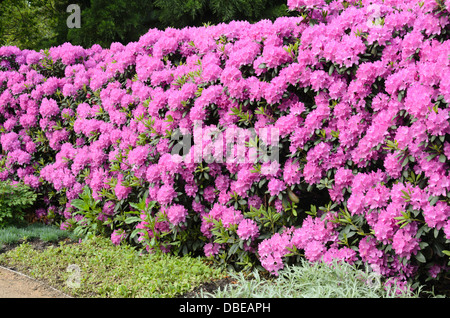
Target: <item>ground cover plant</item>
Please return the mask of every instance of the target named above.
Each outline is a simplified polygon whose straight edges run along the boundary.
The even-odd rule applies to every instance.
[[[198,258],[184,257],[175,257],[165,253],[143,254],[128,244],[116,246],[107,238],[101,237],[94,237],[80,242],[70,242],[62,241],[57,245],[50,245],[43,249],[36,249],[31,242],[26,242],[7,252],[0,255],[0,265],[14,268],[44,282],[73,297],[106,298],[147,298],[176,297],[191,291],[195,287],[203,283],[223,279],[227,276],[223,271]]]
[[[110,48],[84,48],[67,44],[38,52],[10,47],[0,47],[1,180],[21,181],[38,192],[37,218],[87,236],[102,234],[117,244],[124,240],[152,251],[160,250],[180,255],[203,255],[240,270],[259,266],[275,275],[287,264],[297,263],[303,258],[311,262],[339,260],[358,265],[369,264],[371,269],[396,287],[445,277],[449,265],[450,213],[450,133],[449,115],[450,83],[449,1],[295,1],[286,2],[299,16],[255,23],[241,21],[195,28],[151,30],[138,41],[124,45],[114,42]]]
[[[410,298],[420,298],[421,287],[414,291],[410,288],[397,291],[396,286],[385,287],[379,278],[373,275],[372,271],[358,269],[348,263],[335,261],[330,264],[319,262],[311,263],[304,260],[298,265],[290,265],[279,271],[279,276],[272,279],[262,278],[256,270],[250,276],[235,273],[231,275],[235,282],[219,288],[211,292],[200,292],[197,297],[208,298],[323,298],[397,298],[401,297]],[[429,292],[428,297],[443,297],[433,293]],[[422,296],[427,295],[423,292]]]

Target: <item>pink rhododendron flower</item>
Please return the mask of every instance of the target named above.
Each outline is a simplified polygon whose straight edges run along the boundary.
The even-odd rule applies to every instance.
[[[400,160],[397,153],[391,153],[386,156],[384,163],[386,170],[386,171],[391,177],[395,178],[399,178],[401,174],[402,168]]]
[[[440,229],[445,226],[448,221],[450,217],[450,206],[442,201],[439,201],[433,206],[427,204],[425,208],[423,213],[425,221],[428,225],[428,226],[433,228]]]
[[[299,184],[301,179],[301,171],[298,163],[293,163],[293,161],[292,160],[288,160],[285,165],[284,168],[283,174],[283,178],[288,186],[291,186],[295,184]]]
[[[183,206],[179,205],[171,205],[166,211],[169,220],[173,225],[177,225],[182,222],[186,221],[187,211]]]
[[[448,220],[444,226],[444,232],[447,239],[450,239],[450,220]]]
[[[42,103],[40,109],[40,114],[44,117],[54,116],[58,114],[59,114],[60,111],[57,103],[55,100],[51,99],[44,98],[42,101]]]
[[[2,148],[6,151],[13,151],[19,148],[21,144],[19,139],[19,135],[14,132],[9,132],[11,133],[4,134],[0,137],[0,141],[2,145]]]
[[[290,234],[286,232],[282,234],[276,232],[272,237],[261,242],[258,246],[258,253],[260,256],[261,265],[270,272],[275,275],[278,275],[278,271],[284,267],[283,258],[290,251],[286,248],[290,248],[292,244],[290,242]]]
[[[228,207],[230,208],[224,208],[222,212],[221,218],[223,225],[225,228],[229,228],[231,225],[235,225],[240,223],[243,218],[243,217],[242,213],[238,210],[236,210],[232,207]]]
[[[393,239],[392,246],[398,256],[402,257],[406,257],[408,260],[412,254],[416,254],[419,249],[419,240],[416,238],[414,236],[417,230],[417,226],[413,227],[410,222],[406,227],[401,228],[393,235]]]
[[[287,188],[284,182],[278,179],[274,178],[269,181],[268,188],[271,196],[276,196],[282,191]]]
[[[123,178],[122,175],[119,175],[118,181],[114,189],[116,195],[119,200],[122,200],[128,197],[129,193],[132,191],[132,188],[130,187],[123,186],[122,183]]]
[[[211,257],[218,254],[221,247],[221,245],[217,243],[208,243],[204,245],[204,252],[206,257]]]
[[[243,240],[251,239],[255,239],[259,234],[259,230],[257,225],[255,221],[251,219],[243,219],[239,224],[237,231],[238,236]]]
[[[335,260],[343,261],[351,264],[357,259],[357,255],[355,251],[352,249],[348,247],[343,247],[338,249],[336,248],[331,248],[326,251],[323,256],[323,262],[330,264]]]
[[[112,234],[111,235],[111,240],[114,245],[119,245],[124,238],[125,234],[125,231],[121,229],[122,230],[114,230]]]
[[[170,204],[177,194],[174,189],[173,186],[166,184],[162,186],[161,186],[157,193],[157,201],[162,205],[166,205]]]
[[[430,112],[427,118],[427,119],[426,123],[428,132],[432,135],[444,135],[450,133],[450,125],[448,120],[449,118],[449,112],[446,110],[439,109],[437,113],[434,111]]]
[[[128,154],[128,162],[133,165],[138,166],[142,166],[145,162],[148,156],[149,150],[147,146],[139,146],[131,150]]]

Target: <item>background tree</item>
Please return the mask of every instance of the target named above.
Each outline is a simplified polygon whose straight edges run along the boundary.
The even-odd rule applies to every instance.
[[[195,26],[199,26],[205,23],[217,24],[223,22],[229,22],[233,20],[245,20],[251,22],[256,22],[262,19],[269,19],[273,20],[278,17],[288,15],[286,0],[186,0],[155,0],[156,7],[160,9],[159,19],[162,25],[180,28],[184,27],[188,25]]]
[[[104,0],[90,0],[81,9],[81,28],[68,29],[65,25],[65,20],[59,27],[61,35],[66,29],[66,39],[73,44],[80,45],[88,47],[94,44],[99,44],[103,47],[108,47],[113,42],[120,42],[125,44],[132,41],[137,41],[141,35],[145,34],[150,28],[159,26],[157,12],[154,7],[153,1],[141,0],[136,0],[132,1],[126,0],[118,0],[114,1]]]
[[[213,24],[235,20],[246,20],[250,22],[256,22],[262,19],[273,19],[290,14],[287,10],[286,0],[112,0],[4,0],[0,0],[0,45],[15,45],[22,49],[41,49],[59,45],[65,42],[88,47],[98,43],[103,47],[109,47],[112,42],[120,42],[124,44],[137,40],[151,28],[157,28],[163,30],[168,27],[182,28],[188,26],[200,26],[206,23]],[[66,12],[67,6],[72,3],[79,4],[81,11],[81,28],[68,29],[66,21],[70,13]]]
[[[0,4],[0,45],[15,45],[23,49],[39,49],[45,47],[56,36],[55,29],[57,22],[57,12],[55,8],[55,0],[3,0]]]

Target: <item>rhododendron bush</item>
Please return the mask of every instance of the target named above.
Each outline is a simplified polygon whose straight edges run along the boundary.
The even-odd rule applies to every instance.
[[[450,122],[449,117],[450,81],[449,1],[357,1],[290,0],[287,5],[300,16],[255,23],[237,22],[197,28],[150,30],[138,42],[83,48],[68,43],[39,52],[0,47],[1,180],[18,180],[37,190],[42,204],[36,216],[49,222],[61,222],[61,226],[109,234],[115,245],[126,239],[147,248],[182,253],[199,253],[239,268],[260,264],[272,274],[303,257],[312,262],[339,260],[357,264],[368,263],[376,273],[402,283],[418,278],[437,277],[447,270],[450,241]]]

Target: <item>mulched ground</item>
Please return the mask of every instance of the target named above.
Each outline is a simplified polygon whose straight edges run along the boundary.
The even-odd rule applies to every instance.
[[[233,279],[229,277],[227,277],[227,278],[215,280],[213,281],[204,283],[198,286],[192,290],[193,291],[178,296],[178,298],[196,298],[201,296],[202,292],[205,293],[212,293],[218,289],[223,288],[228,285],[236,283],[236,280]]]
[[[39,281],[21,273],[20,270],[13,267],[2,267],[0,270],[0,298],[64,298],[69,296],[48,285],[44,282]],[[43,250],[49,246],[57,246],[59,243],[48,242],[36,239],[26,241],[29,243],[37,250]],[[12,244],[2,245],[0,248],[0,254],[5,253],[16,248],[25,241],[21,241]]]
[[[9,251],[14,249],[20,245],[26,242],[30,244],[35,250],[43,250],[48,247],[50,246],[54,246],[55,247],[59,246],[59,242],[56,242],[44,241],[38,238],[32,238],[34,239],[21,240],[16,243],[7,244],[2,246],[0,246],[0,254],[5,253]],[[76,243],[76,241],[73,241],[69,239],[64,239],[61,241],[63,241],[67,244]]]

